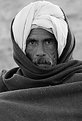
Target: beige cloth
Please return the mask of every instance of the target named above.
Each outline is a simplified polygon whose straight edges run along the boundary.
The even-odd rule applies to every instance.
[[[26,44],[26,40],[30,32],[30,31],[34,25],[44,28],[47,30],[51,31],[55,36],[57,40],[58,44],[58,52],[59,56],[60,56],[66,44],[66,42],[68,30],[67,24],[65,20],[64,21],[64,16],[62,11],[61,11],[60,7],[51,3],[47,1],[39,1],[31,3],[25,7],[16,15],[13,25],[13,32],[16,43],[17,43],[24,53],[25,53]]]

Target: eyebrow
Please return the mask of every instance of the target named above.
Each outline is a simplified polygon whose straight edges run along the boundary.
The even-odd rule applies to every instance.
[[[27,40],[28,42],[33,41],[39,41],[37,40],[32,38],[28,38]]]
[[[31,41],[39,41],[37,39],[29,38],[27,39],[27,43],[29,43]],[[54,41],[56,39],[54,38],[47,38],[42,41],[45,41],[50,40]]]

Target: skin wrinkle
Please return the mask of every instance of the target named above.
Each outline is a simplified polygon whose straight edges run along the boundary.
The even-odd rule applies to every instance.
[[[49,32],[41,28],[35,28],[37,29],[32,29],[27,39],[26,48],[26,54],[32,62],[36,64],[42,68],[51,68],[52,66],[57,64],[58,53],[57,50],[57,42],[54,36]]]

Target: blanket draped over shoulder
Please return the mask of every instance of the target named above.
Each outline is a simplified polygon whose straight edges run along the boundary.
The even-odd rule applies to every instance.
[[[68,24],[68,32],[66,45],[59,59],[58,60],[58,64],[51,69],[49,70],[42,69],[33,64],[26,56],[16,42],[13,34],[12,27],[14,20],[13,21],[11,27],[11,34],[13,45],[13,56],[15,60],[19,67],[15,68],[12,69],[4,74],[0,77],[1,81],[0,82],[0,92],[1,90],[0,97],[0,121],[82,121],[82,62],[77,60],[73,60],[72,58],[72,54],[75,44],[75,39]],[[65,15],[65,21],[68,23]]]

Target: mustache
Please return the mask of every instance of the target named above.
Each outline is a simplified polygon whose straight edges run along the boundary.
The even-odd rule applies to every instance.
[[[33,63],[37,64],[35,65],[42,64],[52,65],[52,61],[51,58],[47,58],[39,57],[41,58],[37,58],[33,59]]]

